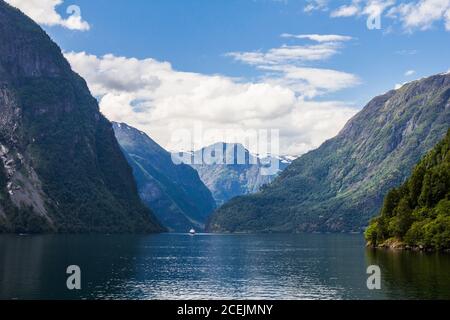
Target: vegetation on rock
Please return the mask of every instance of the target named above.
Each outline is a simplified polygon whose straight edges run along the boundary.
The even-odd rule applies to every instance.
[[[146,134],[124,123],[112,123],[116,137],[132,169],[137,184],[140,197],[148,207],[152,209],[161,223],[171,231],[186,232],[192,228],[203,229],[207,218],[215,208],[215,202],[210,192],[200,179],[198,173],[187,164],[176,164],[172,161],[171,154],[160,146]]]
[[[391,91],[372,100],[366,107],[347,123],[343,130],[334,138],[327,141],[318,148],[298,158],[272,183],[256,194],[235,198],[222,206],[213,214],[209,222],[209,231],[221,232],[363,232],[369,222],[379,211],[382,206],[384,197],[390,189],[400,185],[408,178],[417,162],[445,136],[450,122],[450,74],[440,74],[406,84],[400,89]]]
[[[163,230],[150,211],[144,205],[139,198],[131,170],[114,136],[111,123],[100,113],[97,101],[90,93],[85,81],[71,69],[60,49],[37,24],[18,10],[0,0],[0,231],[22,233],[47,232],[97,232],[110,233],[155,232]]]
[[[365,233],[369,246],[388,246],[395,241],[407,246],[439,250],[450,249],[450,129],[444,140],[437,145],[432,151],[425,156],[415,168],[410,178],[401,186],[390,191],[385,198],[383,207],[380,216],[372,220]]]

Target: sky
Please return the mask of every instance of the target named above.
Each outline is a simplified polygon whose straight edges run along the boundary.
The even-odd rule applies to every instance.
[[[344,0],[340,1],[314,0],[129,0],[5,0],[23,11],[41,25],[61,48],[75,71],[85,78],[92,93],[99,101],[101,111],[112,121],[124,122],[143,131],[168,150],[192,150],[220,141],[244,143],[250,131],[280,130],[280,154],[297,156],[315,148],[338,133],[349,119],[374,97],[421,77],[450,71],[450,0]],[[180,139],[180,135],[191,139]]]

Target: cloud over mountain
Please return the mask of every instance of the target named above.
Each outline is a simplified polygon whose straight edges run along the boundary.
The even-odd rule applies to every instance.
[[[80,8],[78,6],[70,5],[65,10],[68,15],[68,18],[63,18],[56,10],[57,7],[63,4],[63,0],[4,0],[9,4],[19,9],[39,24],[50,26],[61,26],[73,30],[85,31],[90,29],[89,23],[82,19]]]
[[[315,70],[285,70],[286,74],[292,73],[290,81],[294,81],[295,77],[303,79],[303,88],[299,87],[295,90],[289,83],[269,79],[251,82],[242,81],[220,75],[209,75],[174,70],[170,63],[149,59],[141,59],[121,57],[109,54],[100,57],[82,52],[77,53],[71,52],[65,54],[74,69],[86,79],[91,90],[99,99],[102,112],[111,120],[125,122],[146,132],[159,143],[169,149],[175,150],[181,147],[171,140],[172,134],[178,130],[185,129],[192,132],[200,123],[204,131],[209,131],[210,135],[193,138],[195,145],[183,146],[186,150],[194,149],[220,141],[245,143],[244,137],[238,135],[231,141],[220,135],[226,130],[241,132],[250,129],[280,129],[281,141],[281,153],[298,155],[316,147],[325,139],[332,137],[356,111],[353,107],[335,101],[316,102],[310,101],[296,90],[304,90],[306,96],[313,96],[312,91],[331,90],[340,89],[318,82]],[[335,78],[338,82],[345,79],[339,79],[343,76],[336,73]]]

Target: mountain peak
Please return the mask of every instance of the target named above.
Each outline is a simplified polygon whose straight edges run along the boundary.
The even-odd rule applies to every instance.
[[[260,193],[250,196],[236,198],[217,210],[211,219],[209,229],[215,231],[361,231],[380,208],[384,194],[392,188],[404,182],[419,159],[439,141],[446,134],[450,121],[450,76],[446,74],[433,76],[412,82],[397,90],[392,90],[371,100],[364,109],[352,118],[335,138],[330,139],[317,149],[306,154],[297,159],[271,184]]]
[[[210,192],[200,179],[198,173],[192,168],[185,164],[178,165],[173,162],[171,154],[161,147],[146,134],[124,123],[114,123],[113,127],[117,138],[130,165],[131,165],[141,198],[148,207],[152,208],[160,221],[172,231],[186,232],[193,227],[197,229],[204,229],[207,217],[215,208],[215,202]]]
[[[18,10],[0,0],[0,217],[0,231],[15,232],[105,232],[112,233],[135,232],[154,232],[163,230],[150,211],[140,201],[130,169],[114,137],[111,124],[100,112],[96,99],[90,93],[85,81],[71,70],[60,49],[39,26]]]

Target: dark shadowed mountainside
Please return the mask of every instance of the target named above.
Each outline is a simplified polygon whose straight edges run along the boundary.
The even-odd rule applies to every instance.
[[[21,233],[40,232],[101,232],[108,233],[157,232],[163,229],[139,198],[131,170],[115,138],[111,123],[99,112],[97,101],[92,97],[84,80],[71,70],[60,49],[37,24],[19,11],[0,0],[0,231]]]
[[[123,123],[114,123],[113,125],[116,137],[124,152],[133,171],[141,198],[154,212],[163,225],[172,231],[187,232],[193,227],[203,229],[208,216],[215,208],[215,202],[210,192],[200,179],[198,173],[192,168],[185,164],[175,164],[172,160],[170,154],[144,133]]]

